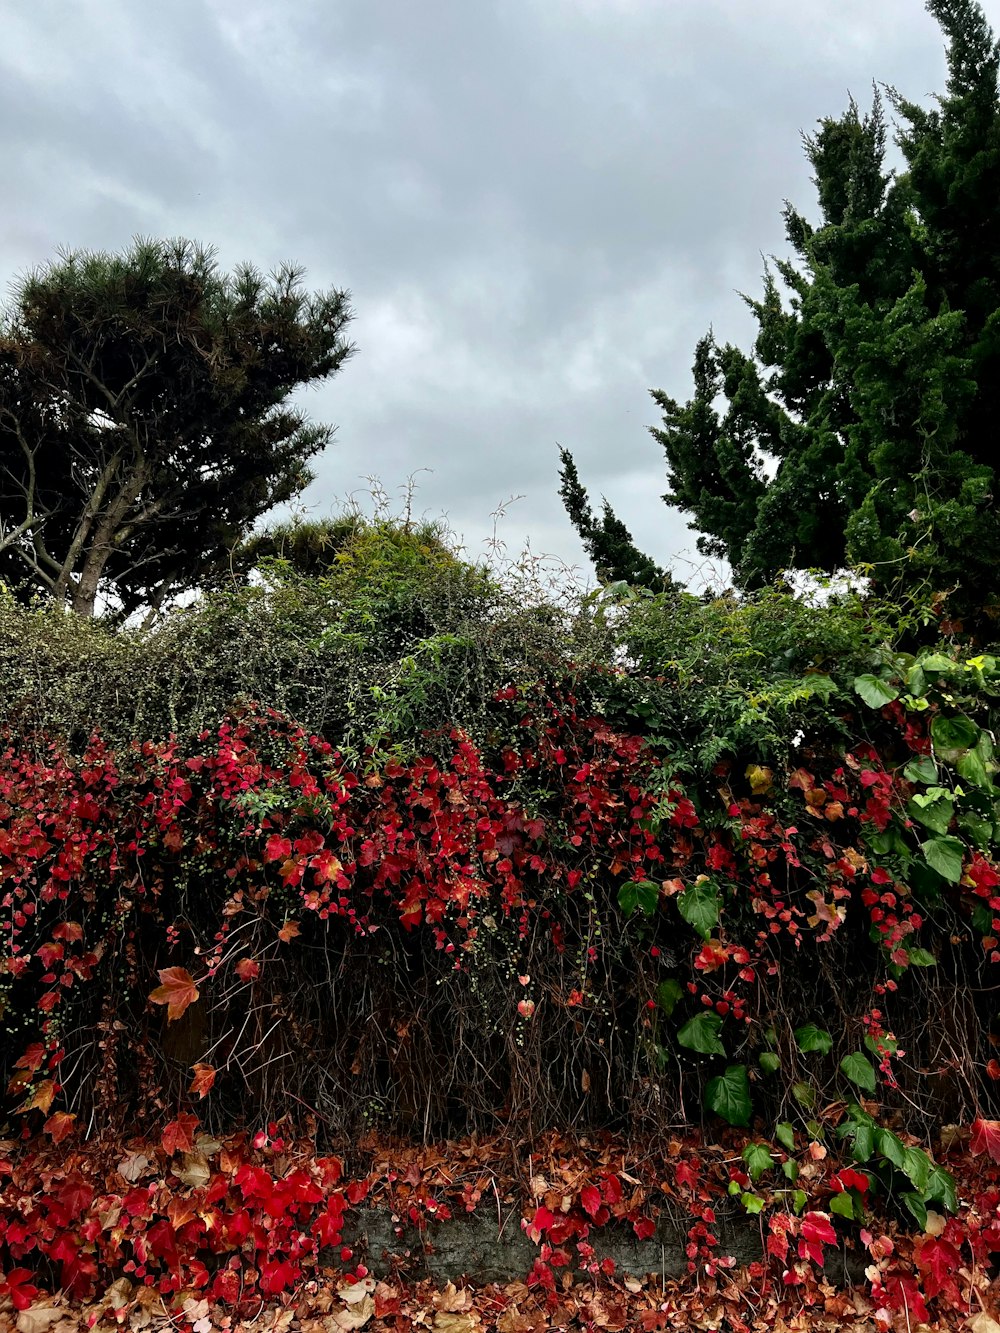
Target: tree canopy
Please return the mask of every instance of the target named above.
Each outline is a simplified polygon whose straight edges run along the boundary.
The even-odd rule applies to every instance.
[[[694,396],[685,404],[654,390],[664,420],[652,432],[665,451],[669,487],[664,501],[688,515],[702,553],[727,559],[743,587],[761,586],[789,567],[835,570],[849,564],[865,564],[883,587],[901,580],[941,590],[957,586],[968,605],[982,608],[994,598],[1000,546],[994,429],[1000,398],[1000,103],[997,84],[1000,48],[975,0],[928,0],[948,42],[947,89],[930,110],[889,89],[878,91],[866,116],[853,100],[840,118],[825,118],[805,143],[820,206],[814,222],[788,204],[783,215],[792,256],[767,265],[761,297],[746,298],[759,327],[752,351],[718,343],[710,332],[698,342],[694,363]],[[886,104],[895,117],[901,170],[889,166]]]
[[[41,590],[88,616],[104,591],[124,613],[154,605],[214,573],[260,515],[298,494],[311,478],[308,461],[329,442],[332,428],[312,423],[287,401],[296,389],[334,375],[353,350],[343,335],[352,315],[346,292],[306,292],[300,270],[286,265],[267,279],[248,264],[223,274],[210,251],[189,241],[137,241],[122,254],[72,252],[23,280],[0,318],[0,575],[26,594]]]

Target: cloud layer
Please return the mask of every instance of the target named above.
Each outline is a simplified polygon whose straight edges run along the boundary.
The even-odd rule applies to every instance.
[[[883,79],[919,99],[944,85],[941,35],[918,0],[762,0],[420,0],[175,0],[155,7],[114,0],[35,0],[0,13],[0,152],[7,196],[0,231],[0,270],[11,277],[46,260],[60,247],[117,248],[135,234],[187,235],[217,246],[223,262],[302,263],[312,284],[353,290],[359,354],[336,380],[307,398],[308,411],[340,427],[308,498],[321,513],[376,473],[391,488],[421,468],[417,508],[446,514],[474,551],[491,529],[490,512],[510,494],[524,495],[504,519],[506,540],[579,562],[582,552],[556,498],[557,441],[572,448],[585,481],[617,505],[639,542],[664,562],[691,552],[694,538],[658,498],[664,487],[662,459],[644,427],[655,421],[649,386],[686,397],[693,344],[711,324],[722,338],[746,340],[750,321],[735,292],[758,287],[762,253],[782,250],[780,202],[810,203],[810,187],[798,135]],[[986,13],[1000,25],[1000,0],[989,0]]]

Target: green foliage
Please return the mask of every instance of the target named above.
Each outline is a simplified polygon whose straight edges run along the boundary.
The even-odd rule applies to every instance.
[[[268,280],[246,264],[229,276],[219,272],[211,252],[185,241],[137,241],[122,254],[73,252],[21,281],[0,320],[0,521],[0,574],[25,596],[40,590],[84,615],[92,615],[100,592],[125,613],[156,606],[228,566],[229,553],[261,514],[297,495],[310,480],[309,461],[330,440],[330,429],[313,425],[287,402],[294,390],[334,375],[353,350],[343,336],[352,315],[345,292],[306,293],[300,271],[286,266]]]
[[[897,175],[886,165],[887,117],[878,92],[867,116],[852,101],[843,116],[823,118],[805,144],[818,196],[815,220],[786,205],[785,230],[792,257],[768,264],[760,297],[744,297],[758,324],[752,352],[703,337],[694,352],[694,396],[685,403],[655,391],[663,423],[652,432],[666,455],[669,487],[665,501],[688,515],[704,554],[727,559],[744,589],[765,586],[783,570],[864,567],[881,587],[961,588],[959,603],[975,616],[994,601],[1000,544],[994,428],[1000,404],[1000,234],[996,205],[1000,184],[1000,52],[980,5],[971,0],[928,0],[948,42],[948,87],[931,111],[890,91],[905,169]],[[612,550],[601,552],[606,578],[627,578],[638,562],[631,546],[618,567]],[[579,500],[572,505],[564,483],[566,507],[582,536],[595,526]]]
[[[605,499],[602,503],[601,518],[594,516],[586,491],[581,482],[571,452],[561,448],[560,496],[602,583],[622,581],[631,586],[660,590],[671,580],[664,571],[636,548],[630,533]]]

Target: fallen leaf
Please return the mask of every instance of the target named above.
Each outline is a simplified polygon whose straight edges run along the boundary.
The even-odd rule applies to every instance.
[[[194,1188],[200,1188],[207,1184],[211,1177],[211,1172],[206,1158],[199,1152],[185,1152],[182,1159],[182,1167],[173,1169],[173,1174],[184,1184]]]
[[[343,1288],[337,1290],[337,1296],[348,1304],[359,1303],[374,1292],[377,1282],[372,1278],[366,1278]]]
[[[207,1063],[198,1062],[191,1066],[195,1076],[189,1088],[189,1093],[197,1093],[200,1099],[204,1098],[214,1085],[216,1074],[215,1068]]]
[[[167,1021],[174,1021],[180,1018],[191,1004],[198,1000],[200,992],[189,972],[181,967],[170,967],[157,971],[161,984],[150,994],[149,999],[152,1003],[167,1006]]]
[[[53,1139],[54,1143],[59,1144],[73,1131],[75,1119],[75,1113],[61,1112],[54,1113],[45,1123],[42,1129]]]
[[[194,1145],[193,1136],[198,1127],[198,1118],[192,1114],[179,1114],[175,1120],[166,1125],[163,1131],[161,1141],[163,1149],[169,1156],[173,1156],[176,1152],[190,1152]]]
[[[468,1313],[456,1313],[444,1311],[440,1311],[435,1314],[433,1328],[439,1333],[472,1333],[480,1327],[478,1316]]]
[[[17,1317],[16,1326],[19,1333],[44,1333],[67,1313],[64,1307],[34,1305],[20,1312]]]
[[[433,1302],[435,1308],[442,1312],[453,1313],[470,1309],[474,1303],[473,1294],[467,1289],[458,1289],[450,1280],[441,1292],[434,1295]]]
[[[1000,1333],[1000,1324],[990,1315],[986,1311],[982,1311],[969,1319],[967,1326],[971,1333]]]
[[[105,1308],[110,1308],[117,1310],[125,1308],[129,1302],[132,1295],[133,1285],[129,1278],[121,1277],[109,1286],[102,1299]]]
[[[362,1299],[340,1311],[336,1311],[324,1317],[323,1324],[329,1333],[338,1333],[342,1330],[347,1331],[364,1327],[375,1313],[375,1302],[371,1295],[366,1294]]]
[[[150,1165],[149,1159],[140,1153],[128,1153],[118,1165],[117,1170],[126,1182],[133,1184],[145,1174]]]

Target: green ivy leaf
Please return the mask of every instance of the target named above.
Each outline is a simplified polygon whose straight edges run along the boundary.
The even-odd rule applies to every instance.
[[[855,1215],[854,1199],[847,1191],[834,1194],[829,1204],[830,1212],[853,1220]]]
[[[930,730],[936,753],[953,765],[962,754],[972,748],[978,740],[980,729],[973,721],[963,715],[959,714],[950,717],[939,715],[933,719]]]
[[[853,1160],[859,1163],[867,1163],[871,1158],[874,1151],[874,1140],[875,1132],[873,1126],[867,1123],[859,1123],[853,1137],[852,1156]]]
[[[711,1079],[706,1086],[705,1100],[708,1107],[731,1125],[742,1126],[748,1125],[752,1109],[747,1071],[745,1065],[732,1065],[727,1068],[724,1074]]]
[[[890,1131],[883,1129],[878,1129],[876,1135],[877,1148],[880,1155],[902,1171],[904,1158],[904,1146],[897,1136]]]
[[[871,674],[864,674],[855,678],[853,687],[866,704],[875,709],[879,709],[899,698],[899,691],[879,678]]]
[[[916,1148],[904,1148],[902,1170],[917,1191],[922,1195],[926,1189],[929,1181],[931,1170],[933,1164],[927,1154]]]
[[[781,1062],[779,1057],[772,1052],[764,1052],[758,1054],[758,1063],[763,1071],[768,1074],[772,1074],[776,1072],[780,1069]]]
[[[947,672],[954,670],[959,664],[952,659],[940,653],[933,652],[919,658],[919,663],[924,671]]]
[[[873,1095],[877,1087],[874,1069],[868,1058],[860,1051],[844,1057],[840,1064],[840,1068],[847,1078]]]
[[[925,793],[918,793],[908,802],[907,811],[911,818],[920,823],[936,834],[946,834],[954,814],[954,802],[951,793],[940,787],[932,787]]]
[[[680,914],[703,939],[708,939],[718,921],[720,913],[720,901],[718,891],[712,881],[705,881],[686,890],[677,898]]]
[[[702,1054],[712,1054],[725,1055],[726,1051],[719,1036],[724,1020],[717,1014],[703,1011],[697,1014],[681,1027],[677,1035],[678,1042],[683,1046]]]
[[[661,1010],[669,1017],[684,994],[682,984],[675,978],[669,978],[658,985],[657,990],[657,1001]]]
[[[816,1098],[815,1090],[809,1084],[799,1081],[792,1085],[791,1090],[792,1094],[801,1106],[809,1108],[814,1105]]]
[[[792,1196],[792,1203],[793,1211],[797,1214],[801,1213],[808,1201],[808,1196],[805,1191],[800,1189],[795,1191]]]
[[[918,967],[932,967],[937,966],[937,959],[928,950],[918,947],[908,949],[908,955],[910,964]]]
[[[950,883],[958,883],[961,877],[966,846],[957,838],[949,836],[930,839],[922,845],[922,851],[927,864]]]
[[[794,1129],[790,1122],[779,1122],[776,1127],[775,1136],[778,1142],[790,1153],[795,1152],[795,1138]]]
[[[957,1211],[958,1204],[956,1183],[954,1178],[948,1171],[934,1163],[928,1177],[924,1193],[925,1202],[938,1202],[948,1213]]]
[[[741,1202],[747,1213],[754,1215],[759,1214],[762,1210],[764,1206],[764,1199],[757,1195],[750,1193],[744,1192],[741,1197]]]
[[[825,1055],[829,1053],[834,1042],[830,1033],[812,1024],[807,1024],[795,1029],[795,1038],[800,1050],[806,1053],[818,1051]]]
[[[782,1172],[789,1181],[793,1183],[797,1180],[799,1172],[799,1167],[797,1162],[793,1159],[789,1157],[782,1165]]]
[[[902,1194],[903,1201],[922,1231],[926,1231],[927,1219],[927,1208],[919,1193],[907,1192]]]
[[[904,769],[904,775],[909,782],[929,785],[936,783],[938,778],[938,772],[936,762],[929,756],[923,756],[909,762]]]
[[[756,1183],[764,1173],[772,1168],[774,1164],[774,1160],[768,1147],[762,1143],[750,1143],[745,1146],[742,1152],[742,1157],[747,1166],[748,1172],[752,1181]]]
[[[618,892],[618,901],[620,909],[627,915],[631,915],[638,908],[647,917],[652,916],[656,909],[660,892],[659,886],[651,881],[643,880],[641,881],[627,881],[620,886]]]

